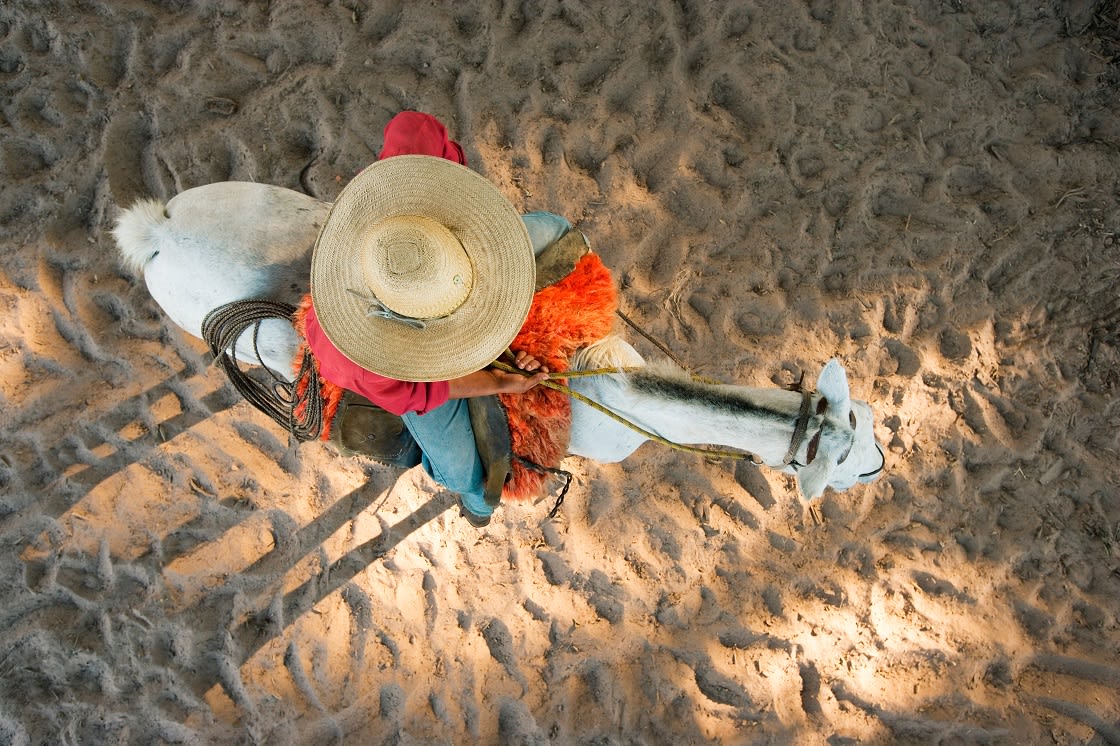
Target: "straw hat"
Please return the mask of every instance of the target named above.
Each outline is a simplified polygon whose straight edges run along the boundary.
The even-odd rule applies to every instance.
[[[372,163],[342,190],[319,234],[312,257],[311,284],[314,309],[325,335],[344,355],[362,367],[390,378],[408,381],[434,381],[455,378],[486,367],[508,347],[527,317],[534,291],[534,255],[528,233],[517,211],[491,183],[474,171],[446,159],[409,154]]]

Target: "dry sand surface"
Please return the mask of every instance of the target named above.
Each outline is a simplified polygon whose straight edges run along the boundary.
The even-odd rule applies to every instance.
[[[1075,2],[537,2],[6,0],[0,7],[0,303],[0,744],[738,743],[1120,743],[1120,349],[1120,110],[1116,3]],[[889,463],[879,482],[822,498],[813,516],[786,475],[647,446],[619,466],[566,460],[577,478],[557,520],[543,503],[505,506],[488,530],[474,531],[421,471],[397,472],[311,444],[299,445],[236,395],[196,341],[167,321],[140,281],[119,268],[110,231],[121,205],[220,180],[264,181],[330,200],[379,150],[384,123],[400,109],[426,110],[445,121],[470,158],[522,210],[554,210],[577,223],[616,274],[624,310],[701,374],[748,385],[785,384],[838,356],[857,396],[872,403]]]

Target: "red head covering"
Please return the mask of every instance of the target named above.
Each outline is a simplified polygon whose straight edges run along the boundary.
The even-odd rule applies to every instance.
[[[412,111],[405,111],[396,115],[385,127],[383,148],[378,160],[400,155],[428,155],[441,157],[466,166],[466,159],[462,148],[458,143],[449,139],[447,131],[443,124],[430,115]]]

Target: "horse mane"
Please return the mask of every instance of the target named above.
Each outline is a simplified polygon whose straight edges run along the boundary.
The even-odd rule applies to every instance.
[[[633,389],[660,399],[699,402],[723,411],[752,415],[774,421],[787,419],[789,414],[781,404],[784,392],[779,389],[751,389],[699,380],[675,363],[668,360],[660,360],[647,363],[623,337],[612,334],[576,352],[571,358],[570,369],[575,370],[624,369],[626,378]]]
[[[796,405],[789,393],[778,388],[757,389],[699,380],[677,366],[668,362],[652,364],[629,374],[630,386],[634,389],[658,399],[698,403],[718,411],[752,416],[766,421],[783,422],[789,419],[791,413],[782,400],[787,397],[793,409],[792,413],[796,415]]]

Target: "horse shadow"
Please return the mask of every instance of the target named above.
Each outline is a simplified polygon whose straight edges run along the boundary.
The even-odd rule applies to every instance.
[[[91,422],[78,417],[62,426],[63,432],[51,436],[52,429],[41,430],[35,440],[54,441],[53,447],[43,448],[33,445],[18,466],[11,457],[4,460],[21,478],[13,484],[23,488],[12,493],[25,495],[23,499],[12,501],[0,518],[0,527],[13,528],[38,515],[58,519],[106,481],[150,457],[164,443],[200,424],[214,415],[229,409],[241,400],[228,383],[199,397],[188,391],[186,384],[198,372],[189,366],[132,396],[120,400]],[[150,416],[151,404],[172,396],[178,403],[176,413],[156,422]],[[16,448],[21,441],[17,439],[4,443],[7,448]]]
[[[80,498],[110,477],[141,461],[161,445],[217,414],[231,408],[241,400],[231,386],[225,384],[195,400],[183,391],[183,384],[197,373],[188,367],[145,390],[118,403],[98,418],[96,425],[86,426],[63,441],[63,447],[54,451],[51,456],[57,470],[63,473],[69,499]],[[179,404],[179,412],[150,426],[145,423],[141,413],[149,410],[150,404],[169,396],[175,397]],[[84,457],[80,453],[92,452],[105,446],[112,447],[112,453],[95,459]],[[136,424],[142,424],[135,436],[130,438],[122,434]],[[60,505],[61,510],[53,510],[49,502],[39,504],[52,512],[63,512],[69,505]],[[65,463],[64,453],[72,451],[72,463]],[[75,462],[82,465],[74,470]]]

